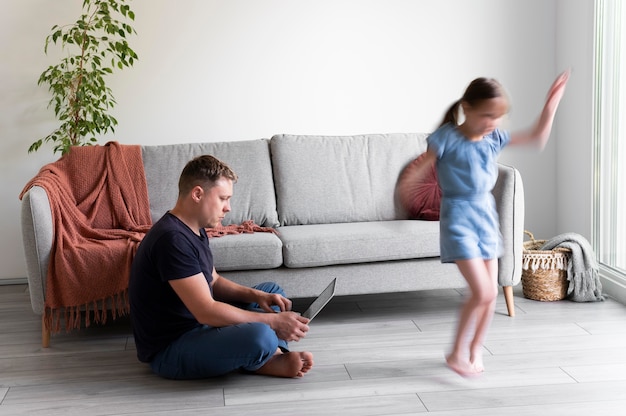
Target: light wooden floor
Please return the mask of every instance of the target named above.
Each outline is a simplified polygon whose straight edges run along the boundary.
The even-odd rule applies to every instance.
[[[546,303],[524,299],[516,287],[516,318],[506,316],[502,296],[485,348],[486,374],[474,379],[463,379],[444,366],[444,352],[448,350],[462,296],[461,291],[449,290],[337,298],[316,318],[306,339],[291,346],[295,350],[309,350],[315,354],[316,367],[303,378],[286,380],[252,375],[234,374],[216,379],[189,382],[164,380],[150,373],[147,367],[136,360],[132,335],[126,319],[101,327],[87,328],[77,333],[53,335],[50,350],[40,348],[40,319],[31,310],[26,285],[0,286],[0,415],[238,415],[385,415],[430,414],[439,416],[460,415],[626,415],[626,307],[611,300],[601,303],[583,304],[566,301]],[[304,299],[295,302],[304,307]]]

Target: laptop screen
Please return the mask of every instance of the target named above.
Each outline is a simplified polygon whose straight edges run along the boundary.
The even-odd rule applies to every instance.
[[[311,320],[325,307],[327,303],[331,300],[335,293],[336,277],[330,283],[324,290],[312,303],[309,308],[301,315]]]

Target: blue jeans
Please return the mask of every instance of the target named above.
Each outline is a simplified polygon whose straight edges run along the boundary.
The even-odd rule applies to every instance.
[[[162,351],[158,353],[150,363],[152,370],[157,374],[165,378],[174,379],[197,379],[218,376],[240,369],[253,372],[262,367],[276,352],[278,348],[284,351],[288,350],[287,342],[278,338],[275,332],[268,325],[260,323],[247,323],[218,328],[205,325],[201,325],[178,338]],[[255,288],[270,293],[285,294],[281,287],[273,282],[258,284]],[[235,305],[244,309],[257,310],[260,305],[256,304]]]

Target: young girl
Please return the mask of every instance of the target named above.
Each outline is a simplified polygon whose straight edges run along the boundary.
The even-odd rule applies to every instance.
[[[493,79],[479,78],[471,82],[461,99],[454,103],[446,113],[440,127],[428,137],[428,152],[418,174],[423,175],[431,165],[436,162],[437,175],[442,194],[440,217],[441,262],[455,262],[467,282],[471,293],[461,310],[453,349],[446,357],[447,365],[462,376],[475,376],[484,370],[482,356],[483,342],[494,312],[497,294],[498,258],[502,253],[502,239],[494,200],[491,191],[496,182],[498,173],[495,159],[506,144],[535,143],[542,149],[548,140],[557,108],[562,97],[569,77],[569,70],[557,77],[550,89],[544,106],[539,118],[533,126],[527,130],[511,134],[498,128],[503,116],[508,112],[509,104],[502,86]],[[459,106],[463,111],[465,118],[462,124],[456,123]]]

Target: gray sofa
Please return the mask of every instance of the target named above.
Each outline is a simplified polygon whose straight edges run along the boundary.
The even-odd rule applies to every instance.
[[[256,224],[276,228],[278,232],[228,235],[210,240],[218,272],[242,284],[251,285],[270,280],[279,283],[292,298],[310,297],[319,293],[333,277],[337,277],[337,295],[349,295],[464,287],[465,283],[454,265],[439,263],[439,223],[435,221],[410,220],[400,205],[395,191],[398,177],[403,168],[426,149],[426,134],[381,134],[350,136],[309,136],[277,135],[269,139],[227,142],[144,146],[142,152],[153,222],[173,207],[177,196],[177,179],[187,161],[200,154],[211,154],[228,163],[239,176],[231,203],[232,210],[225,219],[224,225],[253,220]],[[505,255],[500,259],[499,284],[504,287],[510,315],[514,315],[512,287],[520,282],[524,215],[522,180],[515,168],[499,165],[499,179],[494,189],[504,240]],[[47,195],[42,188],[32,187],[22,200],[22,227],[31,302],[35,313],[43,314],[46,273],[54,233]]]

